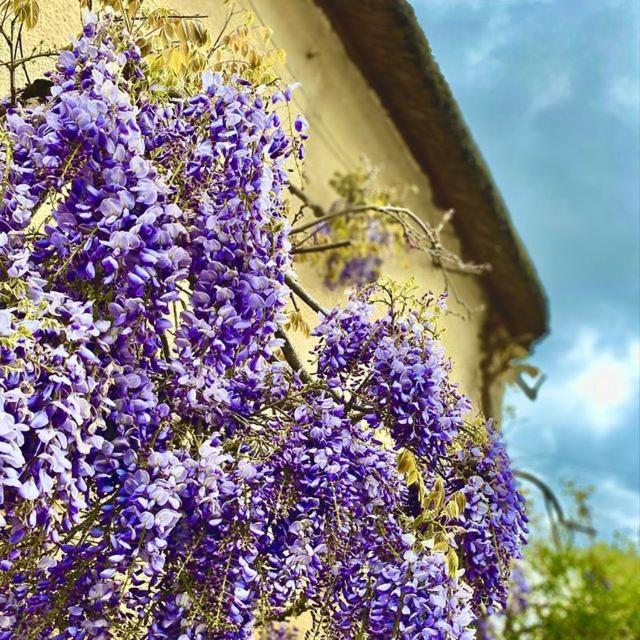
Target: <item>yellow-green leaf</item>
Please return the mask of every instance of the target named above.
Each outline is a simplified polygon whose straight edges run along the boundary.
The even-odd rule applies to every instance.
[[[453,549],[449,549],[446,556],[447,566],[448,571],[450,576],[456,576],[459,566],[459,561],[458,557],[456,553]]]
[[[20,22],[29,29],[33,28],[37,24],[39,16],[39,6],[37,0],[13,0],[12,5],[13,12]]]

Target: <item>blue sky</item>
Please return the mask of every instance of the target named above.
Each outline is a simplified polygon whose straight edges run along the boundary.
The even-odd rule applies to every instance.
[[[516,465],[538,473],[557,488],[566,478],[597,486],[594,497],[595,524],[600,534],[609,538],[615,530],[636,536],[640,521],[640,324],[639,320],[640,296],[640,126],[640,3],[630,0],[413,0],[412,4],[477,143],[489,165],[549,296],[551,313],[551,335],[538,346],[531,360],[549,376],[535,403],[516,390],[509,392],[506,402],[514,407],[516,418],[504,424]]]

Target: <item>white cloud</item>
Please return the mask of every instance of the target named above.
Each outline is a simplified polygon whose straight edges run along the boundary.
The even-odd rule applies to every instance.
[[[594,498],[597,502],[598,514],[600,518],[605,518],[613,529],[635,537],[640,529],[640,493],[631,490],[623,486],[614,478],[608,478],[598,485]]]
[[[448,8],[463,7],[476,10],[484,8],[494,9],[503,6],[511,6],[541,4],[552,4],[556,0],[411,0],[411,4],[415,6],[420,5],[431,7],[435,6]]]
[[[573,90],[571,78],[568,72],[564,71],[546,80],[545,86],[534,88],[532,98],[527,113],[528,117],[534,117],[547,110],[569,99],[573,94]]]
[[[552,404],[563,415],[573,416],[572,422],[578,422],[598,435],[603,436],[624,425],[624,415],[640,401],[639,393],[640,377],[640,339],[632,339],[621,350],[615,350],[605,344],[601,336],[591,330],[586,330],[579,333],[573,345],[562,360],[555,380],[551,377],[549,391],[546,395],[545,401]]]
[[[612,113],[623,120],[630,120],[635,124],[640,116],[640,78],[636,75],[622,75],[613,79],[607,91],[605,107]]]
[[[519,26],[516,12],[520,7],[534,5],[553,3],[557,0],[412,0],[411,5],[425,7],[427,12],[426,21],[428,26],[429,11],[443,13],[460,11],[469,12],[475,12],[483,17],[482,27],[475,36],[473,44],[466,48],[465,55],[469,69],[474,73],[487,73],[501,62],[498,53],[500,49],[512,41],[519,38]]]

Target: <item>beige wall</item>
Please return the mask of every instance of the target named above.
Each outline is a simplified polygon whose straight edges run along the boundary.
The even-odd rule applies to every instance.
[[[288,60],[285,75],[302,83],[295,95],[295,106],[306,115],[311,127],[305,171],[309,183],[306,189],[313,199],[326,206],[335,198],[327,182],[336,170],[354,169],[364,155],[376,166],[382,167],[381,182],[416,185],[420,191],[406,203],[427,220],[437,221],[441,213],[433,206],[428,179],[418,167],[392,122],[356,68],[347,57],[341,42],[312,0],[245,0],[245,6],[253,8],[261,21],[273,28],[275,45],[287,50]],[[464,317],[451,315],[446,322],[445,344],[455,362],[454,375],[464,390],[478,403],[481,396],[482,376],[480,369],[482,354],[482,331],[485,315],[482,310],[474,312],[469,319],[465,310],[451,300],[451,309]],[[41,19],[35,33],[28,36],[31,42],[43,40],[49,45],[62,44],[79,29],[79,13],[77,0],[41,0]],[[440,291],[443,287],[442,277],[424,254],[414,253],[385,264],[386,275],[402,281],[409,275],[414,275],[422,289]],[[213,30],[221,23],[225,8],[221,0],[170,0],[153,4],[169,5],[182,14],[206,14]],[[484,306],[485,302],[483,291],[472,277],[453,278],[458,294],[471,309]],[[308,265],[300,265],[299,279],[327,306],[338,302],[341,296],[327,291]],[[451,248],[459,248],[455,237],[449,236],[448,243]],[[6,90],[6,78],[2,78],[2,89]]]

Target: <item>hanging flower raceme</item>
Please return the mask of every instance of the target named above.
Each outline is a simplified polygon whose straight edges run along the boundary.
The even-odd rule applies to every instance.
[[[506,606],[512,561],[521,557],[521,550],[526,542],[527,522],[524,499],[518,492],[505,445],[494,425],[490,421],[483,429],[484,442],[474,443],[467,440],[467,448],[456,453],[455,469],[456,475],[449,478],[450,489],[456,491],[461,490],[466,499],[466,506],[458,523],[461,530],[456,536],[466,570],[465,577],[474,587],[474,606],[479,613],[484,609],[490,613]]]
[[[59,55],[47,104],[7,105],[1,124],[3,192],[0,202],[0,640],[147,638],[158,640],[247,640],[260,628],[277,637],[288,637],[280,623],[311,611],[318,633],[333,639],[473,638],[474,617],[481,607],[501,604],[510,559],[522,546],[524,515],[503,448],[491,427],[464,449],[466,401],[449,378],[450,367],[438,342],[432,317],[440,303],[371,287],[322,317],[317,330],[316,369],[311,373],[293,370],[281,337],[289,293],[284,281],[292,266],[286,203],[289,158],[302,158],[300,119],[289,134],[278,112],[291,98],[289,89],[271,94],[237,77],[205,72],[199,94],[160,100],[143,56],[117,16],[108,12],[98,20],[89,14],[81,37]],[[415,455],[422,497],[441,485],[443,494],[464,495],[465,508],[452,514],[410,511],[416,487],[395,467],[399,451]],[[459,549],[460,571],[432,529],[440,525]]]
[[[449,380],[450,362],[446,360],[441,344],[435,339],[433,325],[414,309],[404,313],[396,307],[391,294],[384,302],[385,312],[381,317],[374,317],[375,306],[369,300],[379,294],[385,297],[385,291],[374,286],[364,290],[350,301],[344,309],[334,309],[313,333],[321,338],[316,352],[318,373],[328,384],[349,394],[349,402],[362,406],[367,421],[374,428],[386,428],[398,448],[405,447],[433,463],[442,456],[460,430],[464,414],[470,410],[470,403]]]

